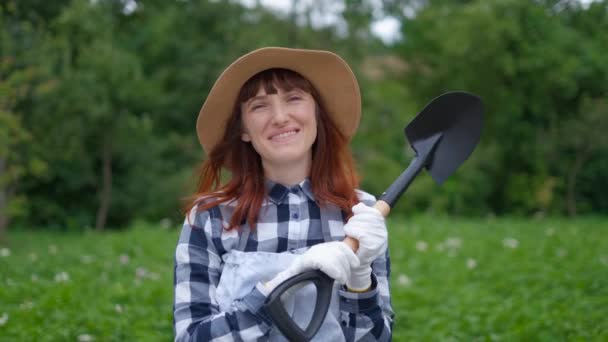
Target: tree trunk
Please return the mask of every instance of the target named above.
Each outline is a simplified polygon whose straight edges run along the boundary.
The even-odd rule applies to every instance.
[[[290,20],[290,28],[288,32],[288,38],[287,36],[288,44],[288,45],[293,47],[297,46],[297,44],[298,36],[297,38],[298,28],[297,21],[298,17],[297,8],[299,1],[300,0],[292,0],[291,3],[290,14],[289,12]]]
[[[96,225],[96,230],[100,231],[104,230],[111,201],[112,183],[112,164],[111,146],[110,142],[106,141],[103,146],[102,153],[102,184],[99,196],[100,204],[97,212]]]
[[[568,178],[567,202],[568,214],[571,216],[576,216],[577,212],[576,199],[576,183],[578,176],[579,172],[581,171],[582,167],[587,160],[592,150],[592,145],[590,144],[584,148],[580,154],[578,154],[574,162],[574,164],[570,170]]]
[[[6,170],[6,160],[2,157],[0,157],[0,242],[5,241],[6,237],[6,232],[9,220],[7,211],[8,203],[8,189],[1,182],[1,177],[5,174]]]

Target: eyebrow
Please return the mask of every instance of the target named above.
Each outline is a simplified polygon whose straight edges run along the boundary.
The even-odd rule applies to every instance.
[[[265,99],[267,95],[259,95],[250,98],[244,102],[244,105],[248,106],[250,104],[254,101],[257,100],[261,100]]]
[[[248,106],[253,102],[257,100],[261,100],[265,99],[269,95],[274,95],[272,94],[267,94],[263,95],[260,95],[254,96],[250,98],[243,103],[246,106]],[[293,95],[291,94],[297,93],[299,94],[306,93],[305,91],[299,88],[294,88],[288,91],[284,91],[286,96]]]
[[[306,93],[305,91],[299,88],[294,88],[288,91],[284,91],[285,94],[288,95],[295,93]]]
[[[260,95],[252,97],[247,101],[252,101],[260,99],[263,99],[267,97],[267,95]]]

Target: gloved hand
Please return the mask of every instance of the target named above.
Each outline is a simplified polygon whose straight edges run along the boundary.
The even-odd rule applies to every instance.
[[[353,215],[344,226],[344,231],[346,235],[359,241],[359,247],[357,253],[360,261],[360,265],[355,267],[351,270],[351,275],[346,283],[347,287],[354,291],[364,291],[371,286],[371,263],[386,252],[387,244],[387,230],[384,218],[378,209],[359,203],[352,208]]]
[[[287,279],[291,277],[309,270],[318,269],[322,271],[341,284],[345,284],[351,273],[351,268],[355,267],[359,265],[359,259],[347,244],[341,241],[335,241],[319,244],[313,246],[303,254],[297,257],[293,263],[285,270],[280,273],[264,285],[266,294],[267,295],[277,286]]]

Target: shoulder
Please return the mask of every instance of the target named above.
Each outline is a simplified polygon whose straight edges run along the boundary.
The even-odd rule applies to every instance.
[[[357,194],[359,201],[369,206],[373,206],[376,202],[376,198],[375,196],[360,189],[355,189],[355,193]]]
[[[227,227],[230,216],[225,214],[231,205],[223,203],[206,208],[203,206],[212,202],[214,198],[200,198],[195,201],[196,204],[190,209],[185,218],[179,241],[187,244],[205,248],[211,248],[217,251],[216,253],[224,251],[221,240],[237,233],[232,231],[226,231],[223,227]]]
[[[221,203],[210,207],[206,205],[213,202],[217,198],[208,196],[206,197],[199,197],[194,201],[195,205],[190,210],[186,216],[184,226],[189,226],[193,229],[198,229],[205,230],[207,234],[214,235],[213,232],[216,231],[220,233],[229,221],[235,206],[235,203],[229,202]]]
[[[187,218],[194,222],[196,220],[221,219],[225,218],[229,219],[231,215],[237,204],[236,200],[229,201],[217,204],[218,205],[207,206],[218,199],[214,196],[201,196],[194,200],[195,204],[190,211]]]

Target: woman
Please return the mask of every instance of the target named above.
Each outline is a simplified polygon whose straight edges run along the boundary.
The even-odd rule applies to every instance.
[[[356,78],[347,64],[338,55],[325,51],[279,48],[263,48],[244,55],[229,66],[218,78],[201,109],[197,123],[199,139],[208,157],[201,168],[199,186],[186,212],[187,216],[176,248],[174,317],[176,341],[285,340],[264,311],[262,304],[272,289],[289,277],[311,269],[319,269],[336,280],[330,311],[314,340],[321,341],[390,340],[393,316],[388,285],[389,267],[386,227],[381,213],[370,206],[376,201],[373,196],[357,189],[358,179],[347,144],[356,130],[360,116],[360,95]],[[298,322],[310,319],[310,301],[315,299],[310,289],[305,288],[285,304]],[[360,247],[356,254],[342,241],[347,236],[357,239]],[[229,170],[229,177],[222,177],[221,169]]]

